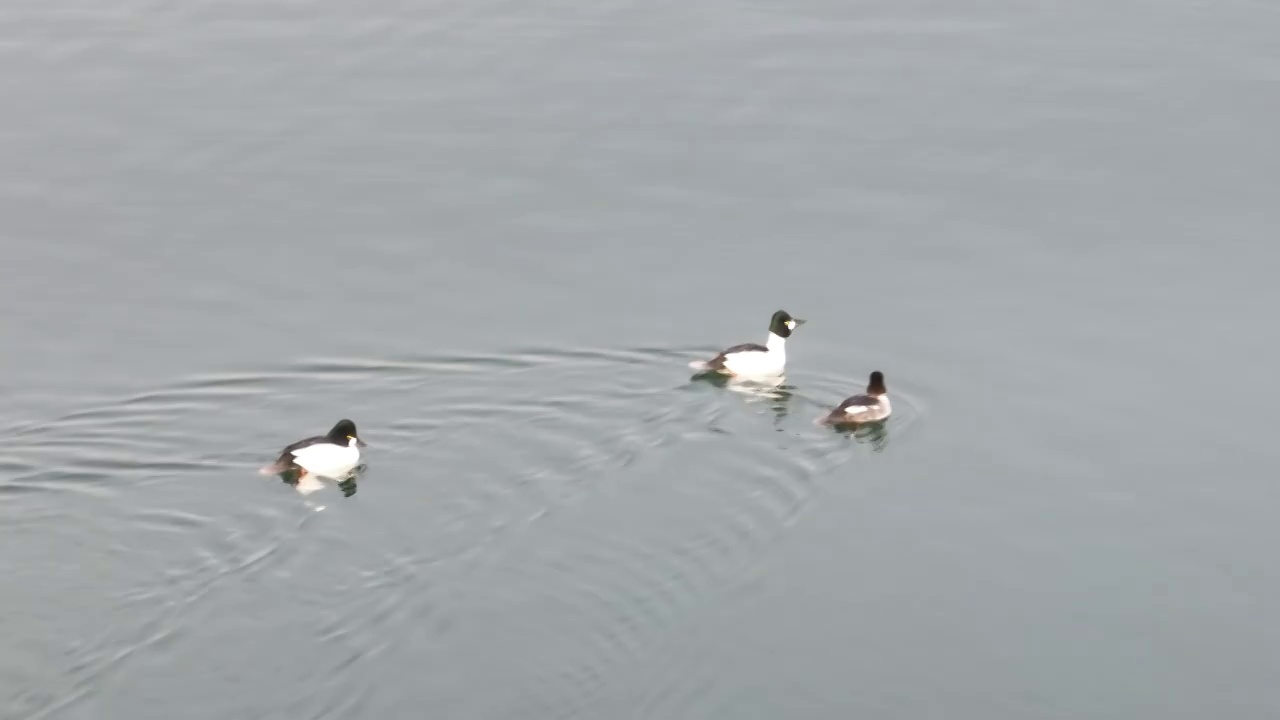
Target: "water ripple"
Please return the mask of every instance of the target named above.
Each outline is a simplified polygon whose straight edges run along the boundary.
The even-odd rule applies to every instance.
[[[603,700],[615,679],[663,648],[673,633],[745,580],[821,492],[818,477],[859,454],[861,445],[809,422],[850,390],[848,378],[806,378],[803,386],[744,391],[689,381],[683,365],[696,350],[651,348],[552,351],[534,348],[502,353],[391,358],[312,359],[273,368],[196,376],[54,418],[12,427],[0,478],[0,516],[32,547],[46,547],[53,564],[12,556],[14,565],[50,572],[37,586],[76,588],[85,582],[68,569],[83,566],[111,569],[93,613],[114,619],[106,632],[88,633],[77,623],[63,632],[77,640],[62,678],[21,692],[19,705],[37,716],[79,702],[106,675],[169,653],[236,616],[217,609],[265,592],[292,622],[309,623],[333,676],[349,679],[325,688],[308,705],[332,714],[367,704],[371,664],[425,642],[450,643],[444,611],[464,601],[499,614],[509,634],[554,651],[508,659],[522,680],[489,700],[507,708],[541,708],[540,716],[572,716]],[[297,434],[322,431],[338,416],[353,416],[370,442],[367,505],[322,492],[302,502],[252,471]],[[682,689],[652,689],[635,701],[675,713],[710,690],[696,656],[681,656]],[[894,441],[908,436],[924,407],[908,393],[895,395]],[[341,503],[341,515],[313,512],[327,502]]]

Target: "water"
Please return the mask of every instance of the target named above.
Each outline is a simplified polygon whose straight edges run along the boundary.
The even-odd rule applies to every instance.
[[[819,0],[687,3],[374,2],[8,3],[0,11],[0,85],[8,110],[0,137],[0,528],[0,718],[354,718],[424,713],[447,718],[1259,718],[1279,713],[1274,449],[1276,261],[1280,9],[1263,2],[890,3]],[[289,441],[325,430],[343,415],[359,422],[369,465],[349,497],[332,485],[306,495],[254,471]],[[786,392],[759,396],[689,380],[686,362],[737,342],[759,342],[776,308],[810,320],[793,338]],[[882,435],[845,437],[812,424],[876,369],[885,371],[897,412]]]

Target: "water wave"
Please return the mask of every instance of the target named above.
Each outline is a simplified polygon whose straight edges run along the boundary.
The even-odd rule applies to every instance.
[[[229,621],[216,610],[256,593],[300,609],[289,621],[311,623],[345,679],[313,700],[318,708],[357,707],[368,701],[370,663],[428,642],[448,642],[448,622],[433,623],[463,598],[511,623],[506,632],[556,649],[551,655],[510,658],[519,681],[490,701],[504,707],[536,707],[560,717],[588,708],[605,696],[611,679],[671,642],[670,636],[746,579],[822,491],[817,478],[862,453],[863,444],[814,426],[811,421],[855,389],[845,377],[807,377],[772,388],[743,389],[689,381],[684,364],[692,349],[521,350],[502,353],[391,358],[312,359],[265,369],[200,375],[47,420],[13,426],[0,468],[0,517],[29,548],[43,547],[54,562],[17,552],[6,564],[47,569],[41,587],[80,587],[75,567],[129,568],[103,580],[110,630],[85,633],[60,678],[20,695],[19,705],[35,717],[79,701],[108,673],[125,672],[144,647],[156,655]],[[355,418],[370,446],[354,505],[332,490],[311,495],[344,508],[339,515],[318,515],[257,475],[256,468],[297,436],[322,432],[339,417]],[[895,392],[895,415],[886,429],[896,441],[909,435],[924,407],[909,393]],[[681,691],[647,693],[636,702],[674,712],[699,693],[689,686]],[[689,655],[669,669],[711,681]]]

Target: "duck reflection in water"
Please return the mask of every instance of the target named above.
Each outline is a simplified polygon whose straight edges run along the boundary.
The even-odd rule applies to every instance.
[[[776,426],[788,415],[790,402],[794,396],[795,387],[785,384],[785,377],[744,379],[720,374],[700,374],[692,377],[691,381],[705,383],[746,396],[749,403],[766,402],[774,417]]]
[[[883,452],[888,446],[890,438],[886,420],[854,426],[848,425],[830,425],[833,429],[838,434],[847,437],[860,444],[869,444],[874,452]],[[829,425],[820,420],[819,424]]]
[[[302,473],[295,469],[289,469],[277,474],[284,483],[294,488],[300,495],[307,496],[322,489],[326,486],[322,478],[312,473]],[[339,477],[331,478],[345,497],[350,498],[358,491],[358,479],[367,469],[367,464],[361,464]]]

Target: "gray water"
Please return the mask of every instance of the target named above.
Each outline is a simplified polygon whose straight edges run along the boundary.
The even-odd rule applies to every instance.
[[[0,717],[9,718],[982,718],[1260,718],[1280,715],[1275,424],[1280,193],[1280,4],[1259,1],[697,2],[123,2],[17,0],[0,6],[0,443]],[[810,321],[792,337],[787,387],[769,396],[690,380],[687,363],[731,344],[764,340],[769,314],[780,307]],[[369,443],[358,484],[306,493],[255,472],[291,440],[319,433],[348,415]],[[886,373],[896,412],[881,434],[839,435],[812,422],[878,369]]]

